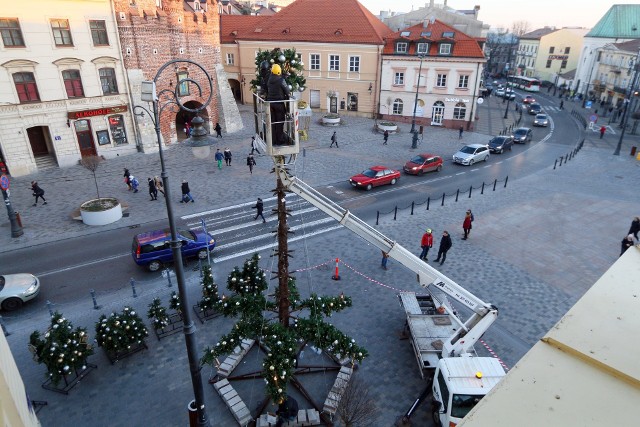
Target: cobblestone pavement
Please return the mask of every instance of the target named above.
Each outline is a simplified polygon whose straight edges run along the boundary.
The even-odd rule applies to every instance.
[[[561,167],[544,169],[525,178],[510,180],[507,188],[425,210],[424,206],[413,215],[401,210],[394,222],[392,215],[382,216],[377,228],[406,247],[419,249],[419,238],[425,228],[451,231],[454,245],[441,271],[478,296],[500,308],[500,317],[483,340],[511,367],[617,259],[620,243],[633,216],[638,215],[636,191],[640,164],[627,154],[631,145],[638,145],[636,136],[625,140],[621,156],[611,156],[618,135],[609,135],[600,141],[596,133],[586,133],[585,148]],[[352,336],[371,353],[355,374],[369,386],[374,400],[382,403],[380,417],[373,425],[392,426],[424,388],[409,342],[398,338],[404,321],[396,296],[397,289],[416,290],[415,275],[391,260],[387,272],[379,268],[379,250],[359,240],[345,229],[302,240],[289,245],[296,256],[292,260],[301,293],[337,294],[342,292],[353,297],[354,307],[332,317],[331,322]],[[180,333],[159,341],[150,336],[148,350],[111,365],[99,348],[90,361],[99,366],[66,396],[41,389],[44,367],[33,362],[26,346],[30,332],[47,328],[49,313],[44,309],[29,317],[13,316],[6,318],[10,345],[31,398],[50,402],[38,414],[44,426],[186,426],[186,403],[193,398],[183,337]],[[0,227],[2,251],[95,232],[67,216],[80,202],[94,195],[88,172],[78,167],[14,179],[12,198],[25,223],[25,238],[9,239],[7,223]],[[270,161],[262,156],[252,177],[241,159],[248,152],[249,130],[236,135],[225,135],[220,147],[229,146],[235,155],[233,166],[216,171],[211,160],[193,160],[189,150],[169,149],[167,161],[175,195],[181,179],[189,179],[197,203],[175,206],[179,215],[251,200],[273,188]],[[401,165],[411,152],[407,125],[390,138],[390,146],[382,146],[382,135],[373,133],[371,119],[345,118],[346,124],[338,128],[340,149],[328,149],[332,130],[311,123],[311,140],[303,143],[307,154],[298,162],[296,174],[312,185],[342,181],[354,171],[381,159]],[[105,162],[100,172],[101,193],[115,195],[129,204],[130,215],[111,227],[121,227],[166,217],[163,203],[149,201],[145,189],[137,194],[128,193],[122,181],[122,168],[128,166],[134,175],[144,178],[159,173],[157,155],[139,154]],[[139,284],[135,300],[127,288],[101,298],[102,310],[92,310],[91,303],[56,306],[74,325],[87,327],[92,335],[99,315],[129,304],[144,315],[149,302],[157,295],[166,303],[170,290],[165,279],[157,278]],[[462,142],[455,131],[427,128],[423,146],[441,153],[454,152],[464,142],[486,142],[488,134],[466,131]],[[198,351],[213,343],[234,325],[231,319],[218,318],[197,326]],[[235,425],[230,414],[211,386],[204,384],[208,410],[213,426]],[[263,393],[263,381],[237,382],[237,390],[253,412]],[[302,380],[321,404],[336,375],[319,374]],[[47,192],[48,206],[32,207],[28,181],[36,178]],[[505,126],[498,112],[505,107],[490,99],[479,111],[480,118],[493,116],[492,129]],[[243,261],[238,259],[215,264],[215,279],[222,290],[231,268]],[[476,219],[468,241],[460,240],[463,215],[466,208],[472,208]],[[187,287],[192,303],[199,299],[198,274],[190,270]],[[429,419],[426,404],[413,416],[417,426]],[[262,268],[276,270],[273,257],[262,252]],[[335,258],[341,258],[340,282],[331,280]],[[256,351],[252,351],[240,369],[259,365]],[[302,361],[315,360],[309,347]],[[205,381],[213,372],[207,367],[201,372]],[[532,150],[548,149],[542,143]]]

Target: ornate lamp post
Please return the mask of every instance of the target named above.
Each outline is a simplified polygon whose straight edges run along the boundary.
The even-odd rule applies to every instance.
[[[159,149],[161,168],[161,175],[166,195],[165,200],[171,236],[170,246],[172,250],[179,296],[184,307],[189,307],[181,252],[180,250],[181,242],[178,238],[172,206],[169,182],[164,160],[160,126],[160,114],[169,106],[174,113],[176,106],[181,110],[196,114],[205,109],[211,101],[213,96],[213,86],[211,78],[202,66],[193,61],[177,59],[165,63],[157,72],[153,81],[142,81],[142,100],[152,102],[152,111],[138,105],[134,106],[135,115],[142,116],[144,112],[150,117],[154,125]],[[174,90],[164,89],[156,94],[156,85],[163,71],[170,66],[177,63],[185,63],[198,67],[205,75],[209,93],[205,102],[198,108],[188,108],[180,102],[179,89],[182,84],[194,84],[202,95],[203,89],[198,82],[190,78],[182,79],[175,85]],[[205,408],[203,383],[200,372],[200,363],[196,347],[195,332],[195,327],[190,314],[190,310],[183,310],[182,315],[185,339],[195,400],[195,409],[197,413],[197,426],[210,426],[207,413]],[[196,116],[193,121],[194,127],[191,138],[187,139],[184,143],[193,147],[204,147],[212,144],[212,139],[202,127],[202,119]]]
[[[420,61],[419,71],[418,75],[414,106],[412,120],[412,124],[410,132],[412,133],[412,144],[411,148],[416,150],[417,146],[418,136],[415,128],[416,118],[417,105],[419,92],[420,83],[421,71],[424,55],[419,55]]]
[[[7,210],[8,216],[10,221],[11,229],[11,237],[16,238],[22,236],[24,233],[22,227],[19,223],[17,219],[17,215],[13,208],[11,204],[9,187],[10,181],[8,176],[4,174],[0,176],[0,186],[2,194]]]

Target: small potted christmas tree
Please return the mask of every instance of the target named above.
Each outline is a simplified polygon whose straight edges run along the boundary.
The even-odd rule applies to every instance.
[[[141,350],[147,348],[145,339],[148,335],[148,331],[142,320],[136,312],[130,307],[126,306],[121,313],[112,312],[108,317],[102,314],[95,326],[96,332],[96,340],[99,346],[103,348],[112,364],[123,358]]]
[[[196,305],[197,308],[196,313],[200,321],[203,322],[212,318],[219,316],[220,314],[215,308],[219,299],[217,286],[214,281],[211,266],[205,265],[203,268],[203,275],[201,283],[202,293],[202,298]]]

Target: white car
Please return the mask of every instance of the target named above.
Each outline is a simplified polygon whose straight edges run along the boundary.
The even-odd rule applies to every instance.
[[[472,165],[479,161],[487,161],[489,157],[490,153],[489,149],[487,145],[479,144],[469,144],[461,148],[458,152],[453,155],[453,162],[458,163],[464,165]]]
[[[499,97],[504,97],[505,93],[505,89],[504,88],[500,88],[495,91],[495,95]]]
[[[31,274],[26,274],[14,274],[0,275],[0,305],[4,311],[11,311],[20,308],[22,304],[36,297],[40,290],[40,282],[38,278]]]

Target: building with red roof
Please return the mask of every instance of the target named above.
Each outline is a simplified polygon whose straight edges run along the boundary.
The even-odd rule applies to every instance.
[[[415,113],[415,122],[419,125],[441,126],[457,129],[461,126],[472,130],[476,103],[480,93],[480,84],[486,59],[483,53],[480,40],[469,36],[438,20],[428,20],[423,23],[398,31],[387,36],[382,58],[380,94],[381,104],[378,112],[384,119],[396,122],[411,122]]]

